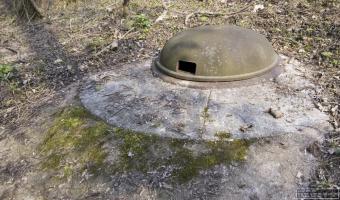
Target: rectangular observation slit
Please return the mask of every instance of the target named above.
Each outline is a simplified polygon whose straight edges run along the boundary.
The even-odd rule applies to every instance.
[[[196,72],[196,63],[185,61],[183,61],[179,60],[178,63],[178,70],[181,71],[193,74],[197,73]]]

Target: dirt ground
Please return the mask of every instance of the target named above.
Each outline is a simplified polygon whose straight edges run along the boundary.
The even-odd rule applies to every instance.
[[[236,197],[229,191],[239,191],[250,194],[243,199],[258,199],[284,197],[278,188],[282,185],[286,186],[282,191],[287,193],[294,191],[293,184],[314,185],[327,188],[340,186],[340,146],[340,107],[340,49],[340,5],[338,1],[329,0],[251,1],[232,0],[222,1],[171,0],[164,3],[159,0],[144,1],[140,0],[132,1],[129,6],[129,16],[123,17],[121,13],[121,2],[116,0],[78,1],[59,1],[54,3],[49,10],[44,11],[45,18],[34,21],[20,20],[11,10],[10,1],[2,0],[0,4],[0,181],[0,199],[95,199],[110,198],[115,195],[122,199],[141,198],[147,199],[164,198],[182,199],[189,198],[205,199],[216,198],[224,199]],[[333,129],[320,138],[311,131],[294,140],[290,136],[262,139],[249,147],[245,166],[241,164],[245,160],[237,158],[227,165],[213,162],[194,176],[186,175],[193,179],[174,188],[172,180],[162,181],[168,172],[147,175],[124,168],[123,173],[95,176],[87,171],[93,168],[101,169],[102,159],[95,159],[95,163],[89,163],[93,157],[100,158],[104,155],[101,150],[103,141],[112,134],[99,132],[94,134],[95,146],[88,145],[86,137],[83,144],[67,143],[73,139],[55,129],[67,130],[72,133],[73,127],[82,131],[89,127],[101,127],[101,120],[76,115],[69,116],[67,109],[81,107],[78,97],[78,90],[89,75],[102,71],[118,69],[126,64],[141,61],[157,55],[167,39],[180,30],[206,24],[232,24],[252,29],[266,36],[272,43],[277,52],[298,60],[305,65],[308,70],[305,77],[315,84],[314,104],[319,109],[329,115]],[[247,183],[254,183],[250,177],[257,172],[263,177],[274,177],[277,182],[271,182],[265,179],[257,184],[271,185],[272,191],[253,188],[245,183],[236,183],[233,187],[223,188],[225,181],[242,180]],[[259,154],[267,155],[271,158],[278,154],[281,161],[288,160],[294,166],[291,172],[296,179],[283,179],[286,171],[277,163],[259,163]],[[44,153],[44,147],[53,152],[60,150],[65,159],[61,159]],[[143,146],[147,138],[138,138],[119,138],[125,143],[136,140]],[[85,149],[88,154],[77,154],[78,146]],[[78,166],[74,159],[78,156],[83,159]],[[240,178],[238,172],[247,172]],[[297,148],[296,141],[303,145]],[[291,158],[285,156],[290,154],[295,155]],[[105,145],[104,150],[110,151]],[[212,183],[207,187],[207,181]],[[60,123],[66,121],[71,124]]]

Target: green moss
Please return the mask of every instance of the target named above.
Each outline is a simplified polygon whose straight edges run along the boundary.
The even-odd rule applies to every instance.
[[[128,130],[121,129],[117,128],[115,132],[115,138],[120,141],[119,146],[120,158],[117,170],[135,170],[145,172],[149,169],[155,164],[152,160],[147,158],[152,154],[150,147],[155,143],[159,142],[157,136],[149,135],[135,132]]]
[[[90,148],[86,149],[86,151],[82,153],[82,155],[81,162],[84,167],[85,165],[91,174],[98,175],[102,173],[106,172],[105,165],[105,160],[107,156],[107,152],[106,152],[99,146],[91,146]]]
[[[103,89],[103,85],[102,84],[99,84],[95,85],[95,90],[98,91],[102,90]]]
[[[81,151],[91,146],[94,146],[92,145],[93,143],[95,144],[99,142],[103,138],[107,135],[109,134],[108,126],[105,123],[101,122],[97,122],[97,123],[95,126],[89,127],[82,133],[78,140],[76,140],[74,144],[77,149]]]
[[[51,154],[47,156],[42,164],[42,168],[45,169],[58,169],[59,166],[63,156],[59,154],[55,153],[51,153]]]
[[[62,172],[63,170],[62,177],[62,178],[66,178],[67,179],[71,177],[72,177],[73,173],[74,173],[73,169],[71,165],[67,165],[63,167]]]
[[[231,136],[230,132],[222,131],[217,132],[215,133],[215,137],[216,137],[220,140],[228,139],[232,137]]]
[[[122,129],[116,129],[115,134],[115,139],[120,141],[118,146],[119,146],[120,157],[118,167],[115,168],[116,171],[139,171],[144,172],[156,170],[162,166],[173,166],[175,170],[172,177],[172,181],[186,182],[198,175],[200,170],[207,169],[220,164],[227,164],[233,161],[242,161],[245,159],[248,148],[251,142],[244,140],[225,141],[225,139],[230,137],[230,133],[224,132],[217,133],[221,140],[211,142],[164,138],[156,136],[144,134]],[[197,150],[190,148],[196,146]],[[203,149],[205,150],[203,152],[199,151]]]
[[[200,170],[204,170],[220,164],[227,164],[233,161],[241,161],[245,160],[248,148],[251,143],[249,141],[241,140],[236,140],[232,142],[221,141],[201,142],[200,146],[201,145],[208,150],[208,151],[197,156],[194,156],[193,151],[184,148],[184,146],[176,145],[177,150],[174,156],[169,162],[179,167],[175,172],[174,178],[181,182],[185,182],[189,180],[198,175]],[[184,144],[193,144],[193,141],[188,141]]]
[[[75,170],[76,165],[72,165],[68,163],[81,163],[80,168],[86,168],[87,166],[91,167],[90,171],[94,173],[97,169],[101,168],[104,164],[106,153],[103,149],[101,143],[105,137],[105,136],[109,134],[109,127],[103,122],[99,121],[88,113],[83,107],[70,107],[57,114],[55,121],[48,131],[45,139],[39,147],[40,152],[44,158],[42,162],[42,168],[46,170],[54,169],[55,170],[65,171],[65,166],[68,166],[67,170],[68,174]]]
[[[203,112],[202,110],[201,116],[204,120],[208,120],[210,116],[209,113],[209,109],[207,105],[205,108],[204,106]]]
[[[85,170],[94,175],[106,174],[107,173],[113,174],[128,171],[136,171],[143,172],[156,171],[163,167],[170,167],[174,170],[169,180],[182,183],[188,181],[199,174],[200,170],[204,170],[220,164],[227,164],[233,161],[244,161],[250,141],[240,140],[229,141],[225,139],[230,139],[230,133],[226,132],[220,132],[216,133],[217,141],[211,142],[191,140],[165,138],[161,137],[119,128],[111,129],[108,125],[92,116],[83,107],[70,107],[57,114],[55,119],[39,149],[43,157],[42,166],[43,170],[50,170],[59,171],[61,175],[58,177],[69,178]],[[108,140],[108,135],[113,136],[109,139],[113,141],[116,148],[118,146],[118,157],[111,163],[105,162],[108,154],[103,147],[103,143]]]

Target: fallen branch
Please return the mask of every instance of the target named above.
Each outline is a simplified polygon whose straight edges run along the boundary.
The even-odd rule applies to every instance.
[[[11,48],[7,47],[4,48],[12,52],[13,53],[17,54],[19,53],[15,50]]]
[[[225,13],[218,13],[210,12],[196,11],[198,12],[194,12],[189,14],[185,17],[185,25],[188,25],[189,23],[190,18],[194,17],[195,16],[201,15],[210,16],[216,16],[214,17],[218,16],[225,15]]]
[[[253,5],[249,5],[247,6],[246,6],[243,8],[237,11],[227,14],[225,18],[228,18],[236,15],[241,13],[245,11],[250,7]]]
[[[103,53],[104,52],[108,51],[109,50],[118,48],[118,44],[119,40],[121,40],[131,33],[135,28],[132,28],[123,35],[119,37],[117,38],[119,39],[116,39],[107,46],[103,48],[98,52],[94,55],[96,57]]]
[[[160,16],[155,20],[155,23],[157,23],[164,20],[165,19],[166,19],[168,12],[168,10],[170,6],[168,5],[167,4],[164,0],[162,2],[164,10]]]
[[[128,35],[134,30],[136,29],[134,27],[132,28],[123,35],[118,38],[120,40],[124,38]]]
[[[118,39],[117,41],[116,39],[107,46],[102,49],[94,55],[96,57],[103,53],[104,52],[108,51],[109,50],[118,48]]]
[[[157,23],[164,20],[166,17],[168,13],[168,10],[164,10],[160,16],[155,20],[155,23]]]
[[[201,15],[210,16],[216,17],[217,16],[225,16],[225,18],[228,18],[238,14],[242,12],[243,12],[248,9],[251,5],[249,5],[235,12],[229,13],[212,12],[200,11],[194,12],[187,15],[186,14],[185,21],[185,25],[188,25],[189,23],[190,18],[192,18],[192,17]]]

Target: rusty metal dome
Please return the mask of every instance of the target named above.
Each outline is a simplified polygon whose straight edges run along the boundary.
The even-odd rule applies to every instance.
[[[242,28],[235,26],[221,26],[209,25],[186,30],[172,37],[164,46],[159,56],[154,63],[154,67],[163,73],[170,76],[180,79],[195,81],[217,82],[218,81],[231,81],[247,79],[264,74],[278,64],[279,57],[265,37],[251,30]]]

